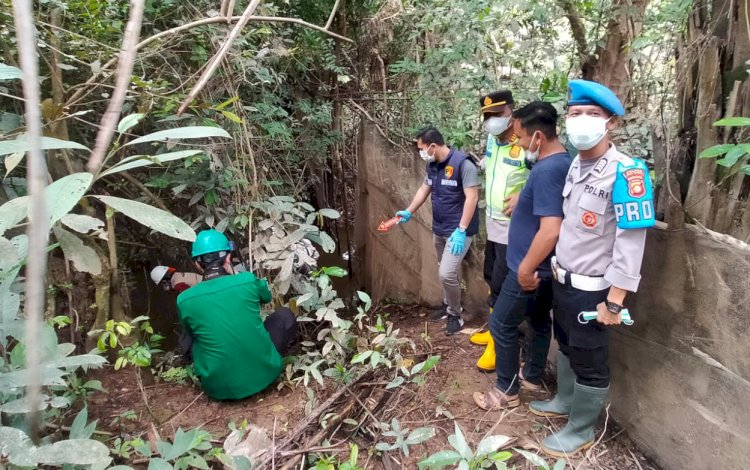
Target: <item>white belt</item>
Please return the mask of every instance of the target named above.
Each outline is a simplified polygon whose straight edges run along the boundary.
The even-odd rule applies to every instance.
[[[584,291],[591,291],[591,292],[604,290],[610,287],[612,284],[603,277],[593,277],[577,274],[567,271],[559,266],[556,261],[556,257],[553,256],[551,260],[552,274],[554,279],[560,283],[565,284],[566,276],[569,276],[571,286]]]

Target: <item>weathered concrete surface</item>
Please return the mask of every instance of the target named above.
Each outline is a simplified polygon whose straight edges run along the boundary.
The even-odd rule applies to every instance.
[[[438,306],[442,300],[442,291],[438,276],[438,265],[431,232],[432,210],[429,200],[415,215],[409,223],[398,226],[385,233],[376,232],[380,222],[394,216],[396,211],[406,208],[425,178],[425,165],[416,153],[389,146],[373,126],[365,125],[361,128],[358,161],[359,196],[355,234],[356,247],[363,264],[360,269],[365,275],[364,283],[375,301],[387,298]],[[482,277],[483,247],[474,243],[465,261],[463,279],[466,285],[464,296],[464,307],[468,313],[486,317],[487,286]]]
[[[640,291],[627,302],[636,321],[632,327],[617,327],[612,335],[611,362],[613,379],[611,386],[612,415],[625,428],[633,439],[665,469],[746,469],[750,460],[750,248],[717,240],[690,226],[684,230],[673,232],[654,229],[649,232]]]

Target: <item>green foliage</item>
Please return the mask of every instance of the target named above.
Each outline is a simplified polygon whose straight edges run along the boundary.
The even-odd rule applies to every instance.
[[[108,349],[118,348],[118,356],[114,368],[118,370],[131,364],[137,367],[151,367],[153,355],[162,352],[159,346],[164,337],[155,333],[149,322],[147,316],[140,316],[128,322],[110,320],[106,322],[104,330],[92,330],[91,334],[100,334],[97,344],[99,351],[104,352]],[[142,340],[127,344],[123,344],[123,337],[129,337],[133,331],[138,331]]]
[[[703,150],[698,157],[702,159],[711,158],[718,158],[716,164],[728,168],[727,177],[732,176],[738,172],[750,175],[750,140],[733,144],[718,144]],[[750,118],[744,117],[733,117],[722,119],[713,123],[714,126],[727,127],[731,127],[750,128]],[[747,140],[747,135],[747,131],[744,134],[740,133],[737,135],[744,135]]]
[[[393,443],[383,442],[379,442],[375,445],[375,449],[382,452],[386,452],[396,450],[400,450],[407,458],[409,455],[409,447],[415,445],[420,444],[432,438],[436,435],[435,429],[431,427],[424,427],[415,429],[409,433],[409,428],[402,428],[398,420],[394,417],[390,424],[390,429],[382,433],[382,437],[392,437],[396,439]]]

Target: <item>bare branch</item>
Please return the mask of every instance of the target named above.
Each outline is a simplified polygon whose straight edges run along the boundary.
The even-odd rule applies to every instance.
[[[205,18],[166,30],[149,37],[137,44],[136,50],[140,50],[153,42],[168,36],[174,35],[193,28],[209,24],[240,20],[242,16],[233,16],[228,18],[220,17]],[[323,33],[334,38],[352,43],[355,42],[348,38],[327,30],[322,27],[296,18],[280,17],[258,16],[251,16],[248,21],[291,23],[300,25]],[[118,57],[114,57],[102,66],[100,70],[86,81],[67,101],[65,106],[71,106],[77,103],[86,93],[87,88],[95,84],[99,78],[111,69],[118,62]]]
[[[185,99],[178,110],[177,115],[183,114],[214,73],[234,43],[251,16],[260,4],[261,0],[251,0],[237,23],[227,37],[224,43],[219,50],[213,57],[204,71],[201,77]]]
[[[112,97],[100,123],[101,129],[97,135],[95,147],[90,156],[87,165],[87,170],[92,173],[96,173],[100,168],[106,151],[109,146],[120,116],[123,103],[129,86],[136,54],[144,10],[145,0],[131,0],[130,16],[125,31],[121,48],[116,82]]]
[[[329,30],[332,24],[341,0],[336,0],[336,1],[333,7],[328,20],[325,26],[325,30]]]
[[[27,158],[27,176],[30,201],[29,224],[27,233],[28,239],[28,263],[26,269],[26,364],[30,380],[27,389],[28,406],[31,411],[28,417],[29,435],[35,443],[39,441],[39,406],[41,398],[41,372],[40,367],[41,347],[39,343],[41,318],[44,310],[45,291],[46,251],[49,230],[47,212],[44,195],[47,173],[46,164],[41,148],[42,131],[39,82],[35,30],[31,0],[13,0],[14,19],[20,63],[23,73],[23,81],[22,86],[25,100],[25,118],[30,146]]]

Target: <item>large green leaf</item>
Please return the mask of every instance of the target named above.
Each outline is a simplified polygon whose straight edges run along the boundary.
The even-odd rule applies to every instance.
[[[130,157],[124,159],[116,165],[105,171],[100,174],[99,177],[107,176],[112,174],[131,169],[156,164],[162,164],[170,161],[182,159],[202,153],[202,150],[184,150],[152,156],[141,155]]]
[[[0,237],[0,286],[4,285],[12,281],[12,277],[15,277],[14,272],[17,272],[17,268],[21,260],[17,249],[10,240]]]
[[[724,154],[733,149],[736,146],[732,144],[722,144],[718,145],[715,145],[704,150],[700,153],[699,158],[703,159],[706,158],[714,158]]]
[[[64,149],[69,149],[90,150],[83,145],[76,142],[49,137],[41,137],[41,150]],[[18,139],[2,141],[0,143],[0,156],[22,152],[26,152],[30,150],[30,143],[25,135],[24,136]]]
[[[15,428],[4,426],[0,426],[0,454],[9,456],[9,459],[13,464],[21,466],[36,466],[36,461],[29,458],[33,452],[34,446],[30,438],[22,431]]]
[[[20,303],[20,296],[19,294],[6,289],[0,289],[0,324],[13,321],[19,317]]]
[[[461,460],[461,455],[454,451],[448,450],[444,450],[431,455],[418,463],[418,467],[420,470],[427,469],[441,469],[447,466],[456,464],[457,462]]]
[[[22,79],[23,75],[22,70],[16,67],[7,65],[0,62],[0,80],[5,80]]]
[[[146,470],[173,470],[173,466],[168,462],[162,458],[154,457],[149,460],[149,464]]]
[[[750,117],[732,117],[730,118],[725,118],[720,120],[713,123],[713,126],[738,127],[736,126],[750,126]]]
[[[24,397],[8,402],[0,406],[0,411],[10,414],[25,414],[30,412],[31,408],[28,400],[25,396]],[[45,411],[49,405],[49,396],[42,394],[38,407],[38,411]]]
[[[25,155],[25,152],[18,152],[10,155],[5,158],[3,162],[5,166],[6,170],[6,178],[12,170],[22,161]]]
[[[187,139],[192,139],[214,137],[232,138],[224,129],[216,127],[200,126],[188,126],[160,131],[146,135],[128,142],[126,145],[133,145],[137,144],[157,141]]]
[[[479,457],[487,455],[498,450],[508,443],[511,439],[510,437],[502,435],[492,435],[494,436],[489,436],[483,439],[482,440],[477,447],[476,455]]]
[[[28,196],[22,196],[9,201],[0,206],[0,235],[26,218],[28,211],[28,204],[29,200]]]
[[[196,237],[194,230],[186,223],[181,219],[170,213],[155,207],[135,201],[109,196],[92,196],[109,206],[129,217],[150,228],[175,238],[192,242]]]
[[[75,231],[83,234],[87,234],[91,231],[97,231],[102,229],[104,225],[104,222],[96,218],[84,215],[69,213],[64,216],[60,220],[62,224]]]
[[[128,131],[128,130],[136,125],[144,116],[144,114],[139,113],[135,113],[126,116],[122,118],[118,124],[117,129],[117,133],[121,134]]]
[[[733,149],[729,150],[723,158],[717,160],[717,164],[725,167],[730,168],[736,164],[743,156],[747,154],[749,149],[742,145],[736,145]]]
[[[471,460],[474,456],[473,452],[468,444],[460,427],[457,421],[454,421],[455,433],[448,438],[449,443],[455,448],[463,458],[467,460]]]
[[[53,229],[65,257],[67,261],[72,261],[76,270],[94,275],[101,275],[101,260],[95,251],[90,247],[85,245],[79,237],[63,229],[56,224]]]
[[[36,458],[39,463],[59,466],[64,464],[73,465],[91,465],[100,463],[106,460],[111,460],[109,457],[109,450],[106,445],[98,441],[90,439],[71,439],[55,442],[54,444],[37,447]]]
[[[68,175],[50,184],[45,190],[45,196],[50,227],[73,209],[89,188],[93,179],[93,174],[86,172],[81,172]]]

